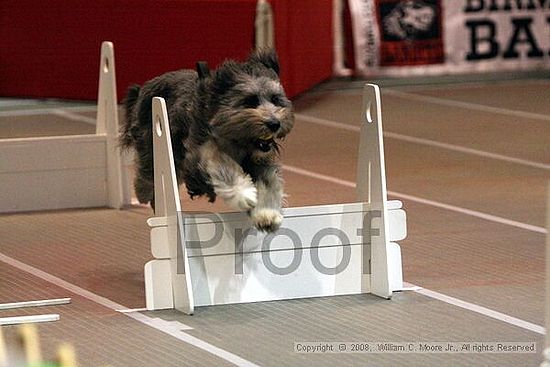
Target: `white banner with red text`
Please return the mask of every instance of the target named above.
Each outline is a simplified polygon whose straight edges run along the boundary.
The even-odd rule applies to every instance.
[[[355,72],[364,76],[382,75],[431,75],[457,73],[532,70],[550,70],[550,0],[348,0],[353,38]]]

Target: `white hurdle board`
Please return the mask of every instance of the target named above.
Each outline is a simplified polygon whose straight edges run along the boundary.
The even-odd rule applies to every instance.
[[[400,201],[387,201],[384,163],[380,93],[378,86],[367,83],[364,90],[364,111],[359,151],[357,196],[359,202],[353,203],[287,208],[283,210],[284,218],[281,228],[273,234],[265,234],[256,230],[245,213],[203,214],[182,212],[175,172],[170,136],[163,132],[170,131],[165,101],[157,96],[153,100],[154,158],[155,180],[156,216],[147,220],[151,230],[151,250],[154,258],[145,265],[146,306],[148,310],[177,309],[191,315],[197,306],[266,301],[352,294],[371,293],[384,298],[391,298],[392,292],[402,289],[402,270],[400,246],[395,242],[406,238],[406,215]]]
[[[117,147],[118,123],[115,69],[113,43],[109,42],[102,42],[97,108],[96,134],[64,136],[0,139],[0,213],[24,211],[107,206],[115,208],[120,208],[130,203],[130,192],[126,177],[127,168],[123,166],[123,160]]]

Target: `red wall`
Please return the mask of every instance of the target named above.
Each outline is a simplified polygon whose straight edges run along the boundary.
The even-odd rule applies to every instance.
[[[281,62],[282,73],[281,77],[288,95],[293,96],[332,76],[333,50],[332,0],[271,0],[274,12],[275,32],[275,43]]]
[[[244,59],[253,47],[256,0],[41,0],[0,1],[0,96],[51,97],[90,100],[96,100],[99,65],[100,43],[105,40],[113,41],[114,45],[119,100],[123,98],[127,86],[133,83],[141,83],[164,72],[181,68],[193,68],[196,61],[205,60],[213,67],[227,58]],[[282,80],[290,97],[331,76],[332,60],[332,0],[274,0],[276,46],[281,60]]]

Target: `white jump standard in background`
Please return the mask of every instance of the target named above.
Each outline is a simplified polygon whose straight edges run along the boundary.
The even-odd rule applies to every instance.
[[[96,134],[5,139],[0,139],[0,176],[2,176],[2,190],[0,190],[0,212],[17,212],[21,211],[97,207],[106,206],[118,209],[130,203],[130,191],[126,176],[126,169],[123,165],[124,158],[117,147],[118,123],[116,85],[113,43],[103,41],[101,49],[101,59],[99,69],[99,80],[96,128]]]
[[[394,242],[406,238],[406,216],[400,201],[387,201],[385,176],[380,93],[378,86],[367,83],[365,87],[358,165],[357,203],[287,208],[283,210],[284,218],[282,226],[277,232],[270,234],[259,232],[254,228],[246,213],[196,214],[182,213],[169,135],[164,133],[170,131],[165,102],[162,98],[153,98],[153,120],[156,216],[147,220],[151,230],[151,250],[155,259],[145,264],[146,309],[153,310],[174,308],[192,315],[196,306],[203,306],[350,294],[371,293],[389,299],[393,291],[402,289],[402,271],[400,246]]]

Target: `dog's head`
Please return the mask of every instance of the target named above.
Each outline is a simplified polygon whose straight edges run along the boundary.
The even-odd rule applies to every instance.
[[[286,96],[279,79],[279,65],[276,53],[272,49],[253,52],[245,62],[225,61],[210,77],[210,84],[212,117],[209,121],[213,135],[218,139],[230,144],[247,153],[255,161],[270,159],[277,153],[280,141],[291,131],[294,121],[291,102]]]

